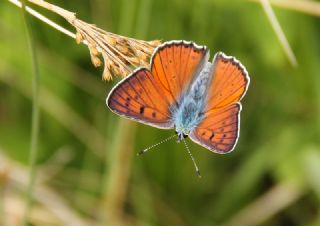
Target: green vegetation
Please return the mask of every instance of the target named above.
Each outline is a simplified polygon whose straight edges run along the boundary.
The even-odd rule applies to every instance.
[[[232,154],[224,155],[215,154],[187,140],[189,146],[201,170],[202,178],[197,177],[192,163],[182,143],[168,142],[139,157],[135,155],[144,148],[172,135],[173,131],[161,130],[122,119],[109,111],[105,104],[105,98],[112,87],[119,81],[119,77],[108,83],[101,81],[102,69],[93,68],[86,45],[77,45],[73,40],[36,19],[29,17],[38,58],[39,84],[40,127],[37,162],[38,168],[34,192],[34,202],[29,225],[120,225],[229,226],[269,225],[276,226],[320,226],[320,41],[319,18],[301,11],[294,11],[287,8],[273,8],[297,59],[297,68],[291,65],[260,4],[256,2],[243,0],[118,0],[86,0],[70,1],[55,0],[50,2],[77,13],[78,18],[111,32],[138,39],[149,40],[160,39],[164,41],[175,39],[192,40],[199,44],[209,46],[212,57],[217,50],[235,56],[246,66],[251,78],[251,84],[243,102],[240,138],[237,146]],[[4,0],[0,9],[0,225],[18,225],[22,217],[29,173],[28,164],[30,152],[32,107],[32,60],[25,26],[20,9]],[[72,30],[63,19],[38,7],[33,8]]]

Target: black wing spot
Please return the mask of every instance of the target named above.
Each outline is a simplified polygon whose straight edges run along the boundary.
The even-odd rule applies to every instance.
[[[129,102],[130,101],[130,97],[128,97],[125,99]]]
[[[202,136],[205,136],[206,133],[205,130],[202,134]]]
[[[138,98],[138,95],[135,95],[134,98],[136,100],[138,100],[139,96]]]
[[[213,131],[212,134],[209,139],[212,140],[213,139],[215,135]]]
[[[129,106],[129,102],[126,102],[125,105],[127,108]]]
[[[156,118],[156,112],[153,112],[152,115],[153,118]]]
[[[146,107],[142,106],[140,108],[140,114],[144,114],[144,110],[145,108]]]
[[[223,138],[227,137],[226,136],[226,134],[223,134]]]

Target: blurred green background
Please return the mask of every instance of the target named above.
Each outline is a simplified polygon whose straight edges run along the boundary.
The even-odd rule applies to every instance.
[[[36,19],[31,19],[39,59],[40,81],[40,126],[37,185],[34,191],[35,203],[30,221],[34,225],[165,225],[184,226],[199,225],[244,226],[248,225],[315,226],[320,224],[320,20],[315,16],[285,8],[273,8],[297,59],[298,67],[291,66],[260,4],[244,0],[88,0],[68,1],[56,0],[50,2],[78,14],[78,18],[90,23],[95,23],[102,29],[129,37],[146,40],[160,39],[164,41],[175,39],[194,40],[197,44],[209,46],[212,57],[217,50],[235,56],[245,65],[251,77],[251,84],[243,102],[240,138],[235,150],[229,155],[216,155],[188,140],[190,148],[200,167],[202,178],[197,178],[191,161],[183,145],[172,141],[162,145],[142,156],[136,158],[135,153],[173,134],[173,131],[161,130],[125,120],[111,113],[105,105],[105,97],[120,78],[108,83],[101,82],[101,69],[93,68],[86,45],[77,45],[73,40]],[[31,124],[32,62],[21,12],[17,7],[3,0],[0,9],[0,138],[0,225],[19,225],[23,210],[28,173],[27,165],[29,154]],[[60,24],[72,29],[63,19],[38,7],[33,7]]]

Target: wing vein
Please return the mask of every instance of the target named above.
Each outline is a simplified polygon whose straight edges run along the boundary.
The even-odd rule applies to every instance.
[[[165,78],[167,82],[168,86],[168,90],[170,93],[174,101],[176,101],[176,99],[175,99],[171,89],[171,87],[168,81],[167,75],[164,69],[164,67],[162,61],[161,52],[159,52],[159,57],[162,68],[164,75]]]

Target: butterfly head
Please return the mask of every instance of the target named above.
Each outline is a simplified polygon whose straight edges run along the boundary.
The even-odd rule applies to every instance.
[[[177,137],[177,139],[178,137],[177,142],[179,142],[188,137],[189,136],[185,133],[181,131],[176,131]]]

